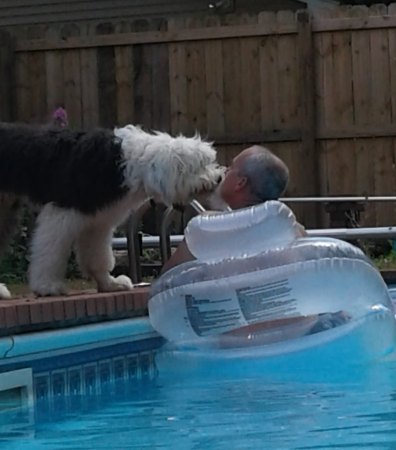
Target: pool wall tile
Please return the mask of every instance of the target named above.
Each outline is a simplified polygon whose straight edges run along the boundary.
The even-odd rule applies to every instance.
[[[33,374],[33,384],[36,399],[47,399],[95,393],[121,380],[135,380],[152,379],[156,377],[155,354],[165,341],[153,330],[147,317],[148,288],[144,287],[125,292],[101,293],[85,292],[64,297],[26,298],[0,301],[0,373],[29,368]]]

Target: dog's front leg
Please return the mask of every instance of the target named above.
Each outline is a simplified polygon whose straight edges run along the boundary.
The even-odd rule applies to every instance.
[[[72,210],[59,208],[51,204],[46,204],[38,217],[37,227],[33,235],[31,247],[31,260],[29,270],[29,285],[33,292],[40,296],[59,295],[66,293],[66,288],[64,281],[68,258],[70,257],[73,242],[82,225],[82,220],[80,215]]]
[[[96,281],[99,292],[109,292],[127,290],[131,290],[133,286],[132,282],[127,276],[123,275],[116,277],[111,276],[110,273],[114,266],[115,262],[112,250],[112,243],[113,229],[100,225],[99,227],[91,226],[80,233],[76,241],[76,254],[79,265],[82,272]]]

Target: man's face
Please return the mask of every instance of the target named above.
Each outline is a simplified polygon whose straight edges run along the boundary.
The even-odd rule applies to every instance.
[[[230,166],[227,168],[224,179],[222,181],[219,186],[219,191],[221,198],[232,207],[234,199],[235,194],[241,186],[241,182],[245,177],[241,176],[240,171],[241,170],[243,161],[246,156],[246,150],[235,157],[232,162]]]

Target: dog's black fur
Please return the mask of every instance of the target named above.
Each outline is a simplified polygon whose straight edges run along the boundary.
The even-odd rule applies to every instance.
[[[113,135],[113,131],[101,129],[91,132],[80,132],[22,125],[0,124],[0,191],[28,197],[35,203],[42,204],[53,202],[59,207],[75,209],[86,214],[92,214],[120,198],[128,191],[123,182],[121,140]]]

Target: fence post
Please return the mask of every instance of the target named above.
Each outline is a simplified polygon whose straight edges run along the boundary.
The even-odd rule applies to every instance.
[[[311,16],[308,10],[297,11],[298,51],[300,79],[299,86],[301,98],[301,104],[300,111],[301,123],[302,149],[300,157],[300,170],[307,174],[306,178],[305,195],[310,195],[317,196],[321,194],[320,186],[319,155],[316,149],[316,115],[315,92],[315,67],[312,24]],[[321,219],[320,210],[318,206],[313,204],[316,226],[320,225]],[[314,224],[305,224],[311,226]]]
[[[13,117],[13,111],[14,95],[13,84],[14,62],[13,41],[9,33],[0,30],[0,121],[11,121]]]

